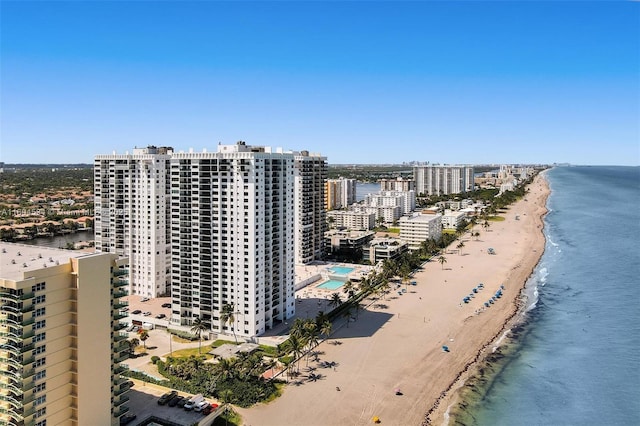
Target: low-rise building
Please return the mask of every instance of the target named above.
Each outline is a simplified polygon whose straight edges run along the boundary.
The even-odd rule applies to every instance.
[[[353,251],[361,249],[370,241],[374,238],[375,234],[373,231],[348,231],[330,230],[325,233],[325,245],[330,253],[349,251]]]
[[[409,249],[408,243],[394,238],[375,238],[363,247],[363,260],[373,265],[374,265],[379,261],[387,259],[396,259]]]
[[[327,212],[327,217],[332,223],[332,227],[345,228],[352,230],[370,230],[374,228],[376,219],[375,213],[370,213],[362,211],[350,211],[335,210]]]
[[[444,215],[442,215],[442,225],[444,229],[457,229],[465,220],[466,216],[465,212],[461,211],[446,211]]]
[[[409,216],[404,216],[399,220],[400,230],[400,239],[408,243],[410,250],[415,250],[419,249],[422,242],[431,239],[438,240],[442,235],[442,215],[433,215],[416,213]]]

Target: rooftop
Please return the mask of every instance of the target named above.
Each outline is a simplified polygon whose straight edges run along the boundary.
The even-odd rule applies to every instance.
[[[33,245],[0,242],[0,278],[12,280],[16,281],[23,280],[26,272],[32,271],[61,264],[68,263],[71,258],[85,257],[88,253]]]

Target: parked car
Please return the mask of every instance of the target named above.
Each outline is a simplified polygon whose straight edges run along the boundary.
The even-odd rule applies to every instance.
[[[201,401],[195,405],[194,410],[194,411],[199,412],[203,411],[202,410],[211,405],[205,400],[203,400]]]
[[[183,408],[186,403],[188,402],[189,398],[185,397],[181,397],[179,401],[178,401],[176,406],[180,408]]]
[[[168,401],[176,395],[177,395],[177,391],[173,390],[164,394],[159,398],[157,402],[159,405],[163,405],[167,404]]]
[[[163,309],[164,308],[171,308],[172,306],[172,304],[170,303],[165,303],[161,305]]]
[[[125,414],[124,416],[120,417],[120,425],[126,425],[131,422],[137,418],[137,415],[133,414]]]
[[[203,395],[199,394],[198,394],[189,399],[189,401],[184,405],[184,409],[189,411],[190,410],[194,409],[197,404],[204,400],[204,399]]]
[[[151,312],[147,311],[142,314],[145,316],[150,316],[151,314]]]
[[[155,318],[160,319],[162,319],[166,317],[166,315],[161,313],[157,315],[156,314]]]
[[[218,404],[210,404],[202,410],[203,415],[207,415],[214,411],[218,408]]]
[[[140,314],[142,311],[138,309],[137,309],[133,311],[132,310],[132,314]]]
[[[176,406],[178,402],[182,397],[178,395],[176,395],[168,401],[167,405],[171,407],[175,407]]]
[[[141,302],[146,302],[150,300],[148,297],[143,297],[141,300]]]
[[[129,332],[135,331],[134,330],[134,329],[136,326],[132,324],[128,327],[127,327],[126,331]]]

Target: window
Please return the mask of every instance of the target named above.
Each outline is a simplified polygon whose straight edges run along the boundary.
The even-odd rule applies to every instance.
[[[46,333],[43,332],[43,333],[36,334],[33,339],[33,342],[36,343],[42,341],[46,338]]]
[[[38,355],[44,353],[46,350],[46,345],[42,345],[40,346],[36,346],[34,351],[34,355]]]
[[[37,410],[34,415],[34,418],[38,418],[43,416],[46,415],[46,407],[44,407],[42,408]]]
[[[43,366],[46,364],[46,357],[42,357],[44,358],[37,359],[35,362],[35,368]]]
[[[37,397],[34,402],[34,406],[40,405],[45,403],[46,401],[46,395],[42,395],[42,396]]]
[[[36,285],[32,286],[32,292],[41,291],[45,290],[45,282],[41,282],[43,283],[37,283]]]
[[[47,420],[45,419],[41,421],[34,424],[34,426],[46,426],[47,424]]]
[[[46,320],[41,320],[36,322],[35,322],[33,326],[33,330],[37,330],[46,327]]]
[[[35,390],[34,390],[37,394],[37,392],[41,392],[45,390],[46,390],[46,382],[42,383],[41,383],[35,386]]]
[[[36,304],[40,303],[44,303],[46,299],[46,295],[39,295],[41,296],[37,296],[33,299],[33,303]]]
[[[36,372],[34,376],[34,380],[40,380],[46,378],[46,370],[41,370],[43,371]]]
[[[45,307],[43,307],[35,310],[33,314],[33,317],[37,317],[45,315]]]

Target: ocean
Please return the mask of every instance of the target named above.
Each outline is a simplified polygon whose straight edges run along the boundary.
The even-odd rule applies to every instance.
[[[527,286],[528,306],[521,325],[515,328],[515,336],[500,349],[501,355],[486,365],[475,389],[464,396],[466,406],[455,419],[457,424],[474,425],[640,425],[640,229],[640,167],[575,166],[553,168],[546,173],[552,191],[547,203],[549,211],[545,219],[546,249]]]

